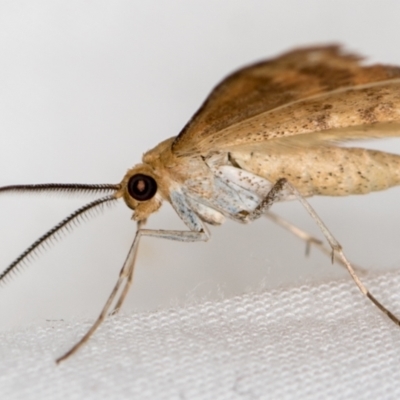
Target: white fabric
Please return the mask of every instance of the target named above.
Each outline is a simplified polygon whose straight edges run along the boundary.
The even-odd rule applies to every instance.
[[[366,300],[349,279],[320,285],[245,295],[230,299],[152,313],[141,313],[110,318],[99,330],[84,349],[58,367],[53,360],[67,349],[87,330],[92,321],[52,322],[18,331],[2,333],[0,337],[0,399],[209,399],[400,399],[400,329]],[[377,297],[399,315],[400,307],[400,273],[387,273],[365,280]]]

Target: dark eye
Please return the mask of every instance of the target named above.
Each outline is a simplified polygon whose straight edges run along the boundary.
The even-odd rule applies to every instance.
[[[135,199],[139,201],[145,201],[151,199],[155,194],[157,190],[157,184],[155,180],[151,177],[147,175],[141,174],[136,174],[129,179],[127,187],[130,195]]]

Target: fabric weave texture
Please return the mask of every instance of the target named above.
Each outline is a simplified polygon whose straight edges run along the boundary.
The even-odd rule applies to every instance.
[[[110,318],[80,352],[59,366],[53,360],[85,333],[92,321],[49,322],[17,331],[1,332],[0,399],[7,399],[229,399],[400,399],[400,329],[366,299],[348,279],[318,285],[242,295],[234,298],[149,313],[136,313]],[[400,273],[391,272],[364,278],[373,293],[399,316],[400,310]]]

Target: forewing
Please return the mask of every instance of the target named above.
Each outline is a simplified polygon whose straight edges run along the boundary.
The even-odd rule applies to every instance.
[[[172,146],[174,152],[181,156],[212,151],[233,146],[260,145],[274,139],[274,143],[283,142],[289,143],[287,138],[307,133],[302,142],[319,140],[324,140],[321,135],[326,131],[330,132],[329,140],[345,140],[352,139],[351,127],[355,128],[357,138],[370,135],[371,130],[367,127],[378,124],[392,125],[389,129],[384,129],[385,134],[398,135],[400,120],[400,68],[380,65],[364,66],[360,64],[360,58],[354,55],[343,53],[338,46],[329,46],[301,49],[287,53],[275,59],[258,63],[240,70],[229,76],[217,86],[175,140]],[[338,131],[343,136],[338,139]]]

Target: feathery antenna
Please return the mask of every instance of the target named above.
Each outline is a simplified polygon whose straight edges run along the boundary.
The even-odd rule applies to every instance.
[[[68,229],[74,226],[78,219],[88,214],[89,211],[93,211],[97,208],[100,209],[105,203],[109,203],[118,199],[113,195],[109,195],[91,202],[81,207],[60,222],[38,239],[30,246],[6,268],[0,275],[0,283],[4,282],[5,278],[10,276],[10,272],[16,272],[20,266],[32,256],[41,248],[53,238],[68,230]],[[85,185],[89,187],[94,185]]]
[[[12,185],[0,187],[0,194],[5,193],[54,193],[62,192],[71,193],[84,193],[82,194],[91,193],[95,194],[98,193],[107,193],[114,192],[120,189],[120,184],[68,184],[51,183],[47,184],[41,184],[19,185]]]

